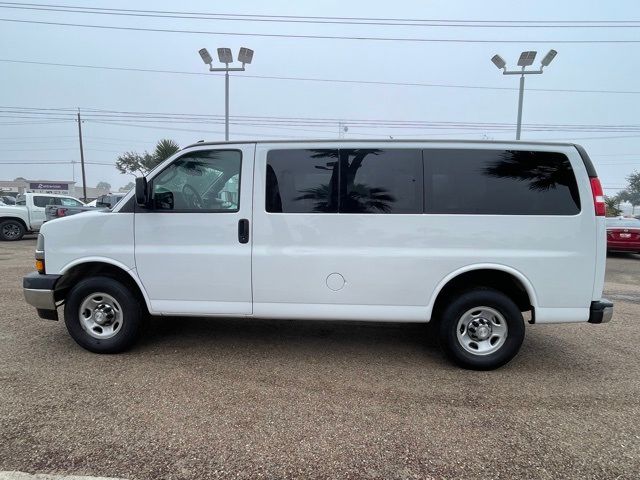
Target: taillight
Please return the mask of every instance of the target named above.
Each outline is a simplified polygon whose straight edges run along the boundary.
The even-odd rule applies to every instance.
[[[606,203],[605,205],[603,190],[599,178],[593,176],[590,180],[591,187],[596,216],[605,216],[606,212]]]
[[[65,208],[58,208],[56,214],[57,217],[62,217],[66,216],[67,209]]]

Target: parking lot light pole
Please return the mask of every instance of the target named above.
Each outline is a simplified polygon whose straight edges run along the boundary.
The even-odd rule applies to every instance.
[[[557,51],[552,49],[543,57],[539,70],[526,70],[526,67],[532,65],[538,52],[534,51],[525,51],[521,53],[517,65],[522,68],[519,70],[507,70],[506,63],[503,58],[498,55],[494,55],[491,60],[497,68],[503,70],[503,75],[520,75],[519,89],[518,110],[516,134],[516,140],[520,140],[521,136],[522,114],[525,79],[525,75],[532,74],[542,74],[544,67],[548,66],[557,54]]]
[[[218,48],[217,50],[219,61],[226,66],[223,68],[215,68],[212,66],[213,60],[206,48],[199,49],[199,53],[204,63],[209,65],[209,72],[225,72],[225,141],[229,141],[229,72],[238,71],[245,71],[245,64],[251,64],[254,52],[250,49],[243,47],[239,50],[238,61],[242,63],[242,67],[229,67],[229,64],[233,63],[233,55],[230,48]]]

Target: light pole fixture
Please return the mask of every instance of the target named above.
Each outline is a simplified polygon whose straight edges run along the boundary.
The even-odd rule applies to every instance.
[[[242,67],[229,67],[233,62],[233,55],[231,49],[227,48],[218,48],[217,51],[219,62],[225,64],[225,68],[214,68],[212,65],[213,59],[206,48],[199,49],[199,53],[204,63],[209,65],[209,72],[225,72],[225,140],[229,141],[229,71],[245,71],[245,64],[251,64],[254,52],[250,49],[243,47],[239,50],[238,60],[242,65]]]
[[[532,65],[537,55],[537,51],[526,51],[522,52],[517,63],[521,70],[507,70],[507,65],[504,59],[498,55],[494,55],[491,60],[497,68],[503,70],[503,75],[520,75],[518,110],[516,136],[516,140],[520,140],[521,134],[522,115],[525,74],[543,74],[543,68],[548,66],[553,60],[557,54],[557,51],[552,49],[543,57],[539,70],[526,70],[526,68]]]

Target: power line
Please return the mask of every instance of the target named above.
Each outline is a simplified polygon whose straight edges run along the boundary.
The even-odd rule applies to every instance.
[[[375,129],[455,130],[461,128],[478,130],[513,131],[512,123],[402,120],[339,118],[297,117],[232,115],[232,123],[239,125],[304,131],[304,127],[314,127],[313,131],[320,132],[322,127],[333,126],[340,122],[347,123],[351,126]],[[145,112],[108,110],[84,108],[85,121],[103,121],[125,123],[129,122],[163,124],[220,124],[224,121],[221,115],[179,113]],[[526,129],[531,132],[560,131],[572,131],[608,133],[633,133],[640,132],[640,125],[616,124],[532,124],[526,124]],[[60,118],[59,115],[72,116],[65,109],[47,108],[42,111],[33,107],[0,107],[0,115],[9,118],[31,118],[39,115],[43,118]]]
[[[4,162],[0,161],[1,166],[2,165],[46,165],[61,164],[65,164],[76,163],[74,162],[64,161],[60,161],[38,162]]]
[[[613,27],[634,28],[640,26],[638,20],[598,20],[594,21],[566,20],[551,21],[543,20],[536,21],[524,20],[471,20],[449,19],[418,19],[396,18],[305,16],[240,14],[154,10],[90,7],[71,5],[7,2],[0,2],[0,8],[27,10],[106,15],[197,20],[210,20],[261,22],[355,25],[390,26],[439,27],[533,28],[609,28]]]
[[[210,35],[248,37],[308,39],[361,41],[404,42],[430,43],[509,44],[551,43],[556,44],[638,44],[640,40],[632,39],[588,39],[572,40],[550,39],[546,40],[538,39],[509,40],[499,39],[421,38],[399,37],[352,36],[340,35],[282,34],[275,33],[239,32],[234,31],[230,32],[174,29],[152,28],[117,26],[45,21],[0,18],[0,21],[13,23],[71,27],[110,30],[164,33],[177,33],[197,35]]]
[[[125,123],[110,121],[106,121],[92,120],[93,123],[121,126],[141,128],[179,131],[199,133],[220,134],[224,134],[224,131],[219,131],[196,129],[189,129],[172,127],[141,125],[132,123]],[[252,136],[273,137],[273,135],[267,135],[252,133],[234,132],[234,135],[254,137]],[[293,136],[281,135],[277,135],[277,137],[299,139],[303,139],[308,137]]]
[[[450,88],[504,91],[517,91],[519,88],[509,87],[499,87],[470,85],[435,83],[411,82],[401,82],[366,80],[358,80],[327,78],[275,76],[243,74],[244,75],[231,75],[240,78],[311,82],[353,84],[394,86],[415,87]],[[74,68],[80,68],[119,71],[128,71],[144,73],[152,73],[197,76],[223,76],[206,72],[196,72],[156,69],[149,69],[130,67],[121,67],[94,65],[44,62],[8,59],[0,58],[0,62],[20,64]],[[527,91],[571,93],[625,94],[640,94],[640,91],[603,90],[569,89],[528,88]]]

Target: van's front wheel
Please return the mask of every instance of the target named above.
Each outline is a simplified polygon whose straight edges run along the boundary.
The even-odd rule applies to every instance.
[[[477,370],[488,370],[497,368],[507,363],[517,354],[524,339],[525,328],[522,315],[515,303],[503,293],[495,290],[480,288],[465,292],[455,298],[443,311],[440,320],[439,336],[441,345],[450,358],[462,367]]]
[[[92,277],[81,281],[72,289],[67,297],[64,312],[66,326],[71,336],[79,345],[88,350],[97,353],[117,353],[127,349],[136,341],[142,320],[142,312],[137,299],[124,284],[113,278],[107,277]]]

